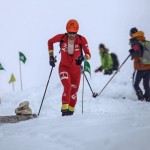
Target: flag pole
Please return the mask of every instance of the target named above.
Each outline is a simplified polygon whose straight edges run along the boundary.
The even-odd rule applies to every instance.
[[[12,83],[13,91],[14,93],[14,82]]]
[[[83,79],[82,92],[82,115],[83,113],[83,104],[84,92],[84,76],[83,74]],[[84,70],[82,72],[84,75]]]
[[[21,90],[22,92],[22,79],[21,66],[21,62],[19,57],[19,61],[20,73],[20,78]]]

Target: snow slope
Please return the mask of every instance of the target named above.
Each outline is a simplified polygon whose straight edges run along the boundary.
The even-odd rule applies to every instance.
[[[85,82],[84,105],[84,111],[82,115],[82,103],[81,99],[82,95],[82,85],[80,88],[78,96],[79,98],[74,116],[62,117],[60,112],[61,102],[61,92],[57,92],[62,90],[61,84],[53,85],[49,84],[48,90],[43,104],[39,118],[14,124],[2,124],[0,127],[0,144],[2,150],[17,150],[21,149],[23,150],[27,149],[31,150],[35,149],[39,150],[44,149],[60,149],[73,150],[77,149],[82,150],[88,149],[97,150],[101,149],[106,150],[149,150],[150,126],[150,107],[149,103],[137,101],[131,85],[131,80],[130,78],[123,81],[120,76],[122,72],[120,72],[114,78],[100,96],[94,99],[87,83]],[[2,103],[0,106],[0,115],[10,115],[14,114],[14,110],[22,100],[30,100],[30,105],[34,113],[38,113],[39,108],[45,87],[46,86],[35,88],[22,92],[7,94],[2,97]],[[94,85],[94,81],[89,79],[91,81],[91,85],[94,90],[98,91],[97,87]],[[99,82],[99,75],[93,79]],[[107,82],[109,77],[105,77],[104,82]],[[128,94],[125,94],[124,90],[128,90]],[[125,95],[126,99],[122,99]]]

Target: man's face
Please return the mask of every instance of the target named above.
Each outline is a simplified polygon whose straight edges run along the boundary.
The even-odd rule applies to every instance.
[[[102,53],[106,50],[103,48],[98,49],[101,51],[99,52],[103,52]]]
[[[68,32],[68,37],[70,40],[74,40],[76,35],[76,32]]]

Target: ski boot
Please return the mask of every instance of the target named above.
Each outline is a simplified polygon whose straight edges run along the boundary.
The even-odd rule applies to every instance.
[[[146,102],[150,102],[150,97],[145,97]]]
[[[61,110],[62,114],[62,116],[68,116],[69,114],[69,110],[67,109],[65,110]]]
[[[74,111],[70,111],[69,109],[68,114],[69,116],[73,115]]]
[[[144,101],[144,96],[142,91],[138,91],[137,94],[138,99],[142,101]]]

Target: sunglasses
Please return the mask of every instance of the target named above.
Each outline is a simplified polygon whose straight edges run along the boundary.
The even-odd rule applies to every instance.
[[[68,32],[68,34],[78,34],[75,32]]]

